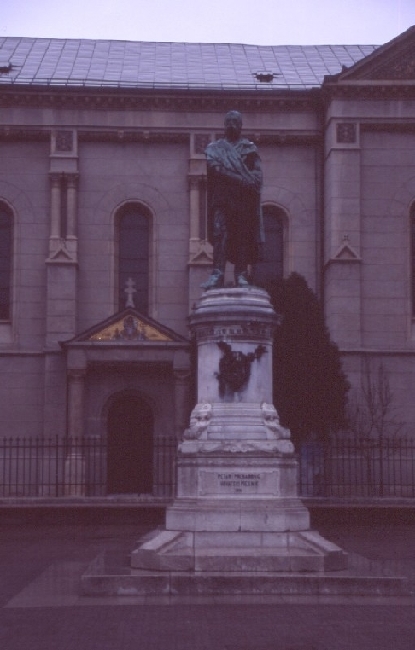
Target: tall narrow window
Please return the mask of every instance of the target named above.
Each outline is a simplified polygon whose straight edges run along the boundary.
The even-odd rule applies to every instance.
[[[13,216],[9,207],[0,201],[0,320],[9,320],[11,315],[11,276],[12,262],[13,234]]]
[[[415,202],[411,205],[410,218],[410,225],[411,247],[411,288],[412,310],[412,316],[415,317]]]
[[[202,177],[199,183],[199,208],[200,222],[199,235],[200,239],[205,241],[208,240],[207,215],[207,195],[206,178]]]
[[[149,251],[150,217],[148,210],[139,203],[129,203],[119,210],[116,221],[118,233],[118,306],[122,311],[127,304],[135,306],[140,312],[147,314],[149,309]]]
[[[281,208],[273,205],[264,205],[262,209],[265,235],[265,243],[263,247],[261,259],[256,265],[254,275],[255,282],[261,285],[265,285],[274,280],[283,277],[284,271],[284,222],[285,214]]]

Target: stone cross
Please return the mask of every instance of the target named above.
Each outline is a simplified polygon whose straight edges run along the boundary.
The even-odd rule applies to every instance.
[[[125,284],[126,284],[126,289],[125,287],[124,291],[127,295],[127,299],[126,302],[125,307],[131,307],[135,308],[134,300],[133,298],[133,294],[137,292],[135,285],[136,284],[134,280],[130,277],[129,277]]]

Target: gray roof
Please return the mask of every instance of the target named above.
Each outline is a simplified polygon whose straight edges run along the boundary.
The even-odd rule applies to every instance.
[[[229,90],[282,89],[304,90],[321,86],[324,76],[340,73],[343,66],[349,67],[373,52],[377,45],[265,46],[234,44],[168,43],[73,39],[59,39],[3,37],[0,41],[0,85],[63,86],[97,88],[132,88]],[[273,73],[272,81],[258,81],[256,73]]]

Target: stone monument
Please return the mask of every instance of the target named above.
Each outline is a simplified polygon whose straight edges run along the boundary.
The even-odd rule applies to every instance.
[[[191,331],[197,345],[197,402],[191,414],[189,428],[184,431],[177,450],[177,495],[167,511],[165,529],[152,531],[132,553],[130,573],[115,573],[100,556],[82,577],[83,590],[90,595],[184,595],[312,593],[386,593],[390,589],[402,589],[399,580],[385,584],[345,573],[349,558],[340,548],[310,529],[309,512],[298,496],[297,481],[298,466],[289,431],[281,425],[272,400],[273,391],[272,344],[277,319],[266,291],[249,285],[250,268],[257,260],[262,237],[260,198],[262,175],[259,155],[253,142],[241,138],[242,119],[238,112],[230,111],[225,118],[225,137],[207,147],[209,229],[213,246],[213,271],[202,287],[206,290],[190,316]],[[223,287],[226,262],[234,263],[235,288]]]
[[[309,512],[297,495],[297,462],[289,431],[280,425],[277,412],[272,403],[272,343],[276,317],[265,290],[249,287],[211,289],[204,292],[190,319],[192,333],[197,343],[197,403],[191,414],[190,424],[178,446],[177,469],[177,495],[172,505],[167,509],[165,530],[152,532],[131,555],[132,568],[162,571],[215,572],[247,574],[254,572],[315,572],[341,570],[347,567],[347,555],[338,547],[310,529]]]
[[[277,412],[272,403],[272,344],[276,316],[266,292],[248,285],[249,267],[257,262],[259,247],[263,239],[260,198],[262,175],[260,159],[255,144],[241,137],[242,118],[239,112],[230,110],[225,117],[225,137],[211,144],[206,149],[208,180],[208,216],[210,240],[213,245],[213,271],[202,287],[206,290],[190,317],[190,325],[197,344],[197,403],[191,414],[190,424],[178,446],[177,469],[177,496],[172,506],[167,509],[165,530],[153,532],[131,555],[132,568],[168,571],[213,572],[251,574],[255,572],[295,572],[345,569],[348,559],[341,549],[310,530],[309,513],[297,495],[297,463],[289,431],[280,425]],[[235,288],[223,288],[226,261],[233,262],[235,269]]]

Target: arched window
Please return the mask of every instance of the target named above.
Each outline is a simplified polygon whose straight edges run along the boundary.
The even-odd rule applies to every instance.
[[[415,317],[415,202],[411,205],[410,216],[410,227],[411,249],[411,258],[410,262],[411,266],[411,289],[412,311],[412,316]]]
[[[9,320],[11,316],[11,284],[12,262],[13,236],[13,214],[9,207],[4,203],[0,201],[0,320]]]
[[[130,305],[133,304],[141,313],[148,314],[149,308],[149,265],[150,233],[150,214],[146,207],[138,203],[128,203],[119,210],[116,216],[117,262],[118,280],[117,284],[118,292],[118,310],[123,310],[126,306],[130,295]],[[129,293],[125,291],[128,286],[133,287]]]
[[[255,282],[260,285],[265,285],[274,280],[283,277],[284,273],[284,228],[285,214],[282,209],[274,205],[267,204],[262,207],[265,236],[265,243],[262,250],[262,258],[256,265],[254,275]]]

